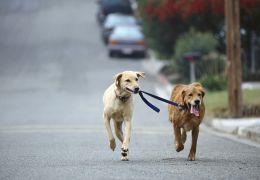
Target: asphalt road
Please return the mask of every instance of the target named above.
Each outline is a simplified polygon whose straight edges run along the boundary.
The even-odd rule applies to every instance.
[[[96,5],[94,0],[62,0],[1,0],[0,5],[0,179],[6,180],[23,179],[116,179],[260,179],[260,148],[227,139],[204,131],[200,133],[198,144],[197,160],[190,163],[187,159],[190,141],[187,141],[184,152],[178,153],[174,150],[171,124],[167,120],[166,106],[154,101],[162,110],[160,114],[155,113],[143,104],[139,98],[135,97],[135,107],[133,121],[133,134],[130,145],[130,162],[120,162],[120,145],[118,141],[117,149],[113,153],[109,148],[102,118],[102,96],[105,89],[112,81],[112,75],[124,70],[143,70],[142,61],[130,58],[118,59],[108,59],[105,46],[101,43],[99,28],[95,20]],[[153,92],[156,81],[150,76],[140,81],[141,88]]]

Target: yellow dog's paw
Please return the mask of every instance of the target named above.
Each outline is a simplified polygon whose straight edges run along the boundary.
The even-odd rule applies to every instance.
[[[121,157],[121,161],[129,161],[128,157],[127,156],[123,157],[125,156]]]
[[[126,157],[128,154],[128,149],[121,148],[121,153],[122,157]]]
[[[122,146],[121,151],[121,156],[122,154],[121,160],[124,161],[128,161],[128,149],[124,149]]]
[[[116,147],[116,144],[115,139],[112,139],[109,141],[111,150],[114,151]]]

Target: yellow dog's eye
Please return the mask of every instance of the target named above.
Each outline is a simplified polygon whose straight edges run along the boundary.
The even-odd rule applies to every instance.
[[[125,81],[127,82],[131,82],[130,79],[126,79]]]
[[[187,96],[192,97],[192,94],[191,93]]]
[[[201,96],[200,92],[198,95],[199,96]]]
[[[134,80],[138,81],[138,78],[137,78]]]

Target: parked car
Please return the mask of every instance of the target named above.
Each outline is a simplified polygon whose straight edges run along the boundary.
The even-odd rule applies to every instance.
[[[97,1],[99,6],[98,5],[97,18],[98,22],[102,24],[104,21],[107,15],[114,13],[131,14],[133,14],[133,10],[131,4],[132,3],[128,0],[99,0]]]
[[[107,44],[109,37],[111,33],[116,26],[123,25],[136,25],[138,24],[138,20],[133,15],[117,14],[112,14],[108,15],[103,25],[102,32],[102,38],[105,44]]]
[[[138,55],[145,58],[147,49],[145,43],[145,38],[139,26],[135,25],[130,25],[132,26],[127,25],[129,26],[117,26],[113,31],[109,39],[108,46],[108,54],[111,58],[112,57],[116,55]]]

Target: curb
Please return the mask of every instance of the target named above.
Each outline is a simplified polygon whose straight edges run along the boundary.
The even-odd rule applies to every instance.
[[[215,130],[223,133],[227,133],[235,135],[242,138],[246,138],[255,142],[260,143],[260,118],[244,118],[240,119],[212,119],[211,122],[207,124],[207,126]]]
[[[256,126],[258,127],[249,127],[251,128],[246,127],[242,128],[244,127],[238,129],[237,135],[240,137],[249,139],[258,143],[260,143],[260,126]]]

